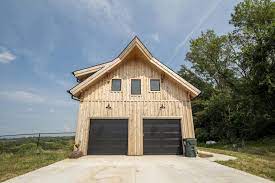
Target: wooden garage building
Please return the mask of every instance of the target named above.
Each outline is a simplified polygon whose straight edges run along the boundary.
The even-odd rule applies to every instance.
[[[125,154],[132,155],[155,154],[182,154],[182,138],[195,138],[192,116],[191,103],[191,99],[199,95],[200,91],[155,58],[136,36],[119,55],[112,61],[72,72],[77,79],[78,84],[68,91],[74,99],[79,100],[80,104],[76,132],[75,143],[79,145],[80,150],[86,155],[99,154]]]

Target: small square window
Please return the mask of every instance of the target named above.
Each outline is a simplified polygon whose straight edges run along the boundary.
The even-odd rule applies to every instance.
[[[121,91],[121,79],[112,79],[112,82],[111,91]]]
[[[160,80],[158,79],[150,79],[150,91],[160,91]]]
[[[141,93],[141,80],[139,79],[132,79],[131,82],[131,94],[134,95],[140,95]]]

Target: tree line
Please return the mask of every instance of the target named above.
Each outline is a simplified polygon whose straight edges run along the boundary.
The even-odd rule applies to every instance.
[[[214,140],[235,142],[239,140],[251,140],[268,136],[273,136],[275,132],[275,45],[275,3],[271,0],[245,0],[235,6],[229,22],[234,28],[233,31],[223,35],[219,35],[213,30],[208,30],[204,32],[197,38],[190,41],[190,49],[186,55],[185,60],[191,64],[182,65],[179,74],[203,92],[198,97],[192,101],[193,118],[195,127],[196,136],[199,141]]]

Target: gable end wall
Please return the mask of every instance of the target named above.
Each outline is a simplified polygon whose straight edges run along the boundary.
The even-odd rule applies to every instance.
[[[92,86],[88,87],[81,95],[76,136],[76,143],[80,144],[80,148],[86,155],[88,144],[90,123],[90,119],[97,118],[127,118],[129,123],[128,126],[128,155],[143,155],[143,118],[168,118],[181,119],[181,129],[183,138],[194,137],[194,131],[190,98],[186,90],[181,86],[169,78],[159,71],[156,70],[146,62],[141,60],[130,60],[123,63],[115,70],[106,75],[106,76]],[[136,96],[132,96],[130,91],[131,87],[130,83],[132,79],[141,79],[141,95]],[[162,79],[160,92],[150,92],[149,83],[150,79]],[[111,92],[111,79],[117,79],[115,78],[122,79],[121,87],[122,91],[120,92]],[[166,107],[164,109],[160,109],[161,104]],[[109,105],[111,109],[105,107]]]

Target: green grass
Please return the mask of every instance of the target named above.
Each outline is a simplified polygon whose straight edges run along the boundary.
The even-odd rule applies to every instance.
[[[68,156],[72,150],[73,144],[73,137],[45,137],[40,140],[39,146],[37,148],[37,138],[26,138],[18,139],[0,140],[0,182],[4,181],[13,177],[24,174],[31,171],[48,165],[53,163],[64,159],[68,157]]]
[[[247,142],[244,147],[239,147],[237,148],[227,144],[205,145],[200,145],[199,149],[210,152],[223,154],[237,157],[237,160],[223,161],[217,161],[217,163],[234,168],[256,175],[265,178],[275,181],[275,137],[270,139],[266,139],[255,142]]]
[[[0,142],[0,182],[48,165],[67,158],[72,150],[73,144],[73,137],[45,137],[40,140],[39,147],[36,146],[37,138],[29,138],[2,140]],[[225,161],[218,161],[218,163],[234,168],[275,181],[275,138],[271,138],[255,142],[247,142],[243,148],[233,148],[232,144],[223,144],[209,145],[199,144],[199,149],[206,151],[229,155],[237,157],[237,160]]]

